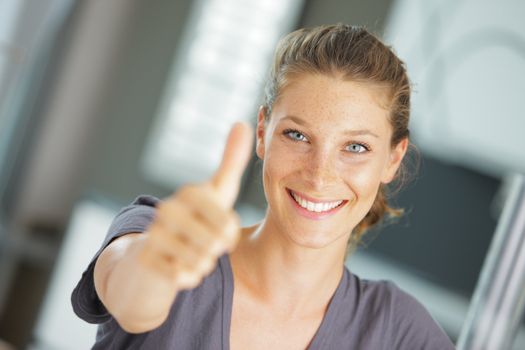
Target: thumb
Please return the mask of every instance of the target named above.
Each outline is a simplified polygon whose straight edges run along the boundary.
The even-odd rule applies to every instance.
[[[245,123],[237,122],[232,127],[228,136],[220,166],[212,178],[211,183],[214,188],[218,191],[222,202],[229,207],[233,206],[238,194],[242,176],[250,158],[252,148],[253,134],[251,126]]]

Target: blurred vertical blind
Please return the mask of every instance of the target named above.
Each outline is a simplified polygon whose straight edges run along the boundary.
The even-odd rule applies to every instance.
[[[14,63],[16,62],[17,51],[15,48],[21,43],[14,43],[14,34],[22,9],[23,2],[12,0],[10,1],[1,1],[0,4],[0,168],[4,168],[4,164],[8,147],[9,135],[13,126],[13,122],[6,116],[7,102],[7,95],[14,79],[14,74],[17,70]],[[4,175],[0,174],[0,184]]]
[[[254,116],[260,93],[275,46],[280,37],[293,27],[302,4],[302,0],[272,1],[238,0],[203,0],[195,3],[185,28],[185,34],[178,51],[163,99],[143,157],[143,169],[147,177],[160,184],[173,188],[183,183],[201,181],[213,173],[221,158],[224,140],[233,122],[240,120],[250,120]]]
[[[14,50],[12,40],[13,33],[19,13],[21,9],[21,3],[14,1],[2,1],[0,4],[0,104],[4,99],[5,93],[8,82],[7,80],[8,76],[8,65],[14,57]]]

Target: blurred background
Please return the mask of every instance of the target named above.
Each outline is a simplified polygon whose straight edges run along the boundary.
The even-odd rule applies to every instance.
[[[216,168],[228,129],[235,120],[254,122],[272,52],[279,37],[295,28],[340,22],[366,26],[389,43],[407,64],[414,87],[411,133],[422,155],[418,175],[393,202],[408,211],[403,220],[370,233],[363,248],[347,261],[348,268],[363,278],[392,280],[418,298],[455,342],[459,335],[486,255],[508,193],[509,175],[525,171],[525,120],[521,103],[525,86],[525,3],[518,0],[493,1],[339,0],[177,0],[1,0],[0,13],[0,347],[39,350],[83,349],[92,346],[96,328],[73,315],[69,300],[71,292],[102,241],[113,215],[142,192],[165,198],[181,184],[206,178]],[[246,173],[237,207],[245,225],[259,220],[264,214],[265,202],[260,179],[260,164],[253,161]],[[515,349],[525,349],[525,329],[522,321],[513,344]]]

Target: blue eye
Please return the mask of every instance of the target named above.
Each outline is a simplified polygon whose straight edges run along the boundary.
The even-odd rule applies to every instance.
[[[282,133],[284,134],[290,138],[295,141],[306,141],[306,137],[300,132],[296,130],[295,130],[290,129],[286,130]]]
[[[369,150],[365,145],[358,143],[354,143],[347,145],[346,149],[350,152],[355,153],[363,153],[368,151]]]

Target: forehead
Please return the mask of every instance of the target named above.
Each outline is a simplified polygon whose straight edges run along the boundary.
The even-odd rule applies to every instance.
[[[388,117],[390,112],[386,108],[387,94],[385,88],[366,83],[351,81],[320,74],[307,74],[294,77],[281,92],[279,97],[274,106],[272,116],[276,122],[287,116],[293,115],[320,126],[328,124],[333,127],[333,123],[344,126],[374,129],[378,132],[387,132],[390,127]]]

